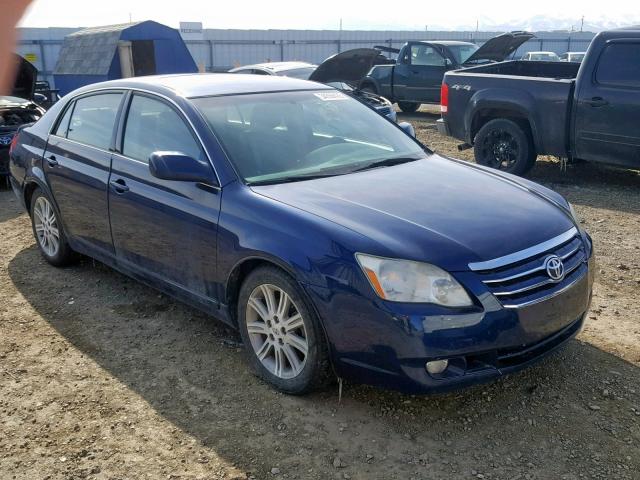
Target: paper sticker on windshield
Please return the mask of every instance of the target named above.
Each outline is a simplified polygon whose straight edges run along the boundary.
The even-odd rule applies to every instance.
[[[325,92],[318,92],[314,93],[314,95],[324,101],[330,101],[345,100],[349,97],[348,96],[340,92],[336,91],[329,91]]]

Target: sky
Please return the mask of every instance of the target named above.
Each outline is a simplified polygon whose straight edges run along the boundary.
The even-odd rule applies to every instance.
[[[345,30],[369,29],[380,30],[475,30],[477,24],[479,30],[538,29],[579,29],[583,15],[588,28],[595,30],[640,23],[640,9],[635,1],[623,0],[607,0],[606,5],[607,14],[602,14],[603,3],[580,0],[537,0],[533,1],[475,0],[440,1],[404,0],[393,2],[326,0],[321,2],[305,0],[242,0],[234,2],[183,0],[177,3],[164,0],[111,0],[98,2],[89,0],[35,0],[20,25],[24,27],[84,27],[143,20],[153,20],[177,28],[180,21],[201,21],[205,28],[271,29],[339,29],[340,19]]]

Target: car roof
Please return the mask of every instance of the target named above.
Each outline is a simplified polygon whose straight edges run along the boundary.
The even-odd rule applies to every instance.
[[[419,42],[421,43],[425,43],[441,45],[446,46],[471,45],[475,45],[474,43],[470,42],[459,41],[449,40],[423,40]]]
[[[555,52],[549,51],[529,51],[531,52],[527,52],[527,54],[538,54],[551,55],[555,55]]]
[[[263,69],[272,71],[275,73],[294,69],[303,68],[307,68],[309,67],[314,68],[318,66],[316,65],[305,62],[293,61],[288,61],[286,62],[268,62],[256,64],[246,65],[232,69],[230,72],[235,72],[240,70],[251,69]]]
[[[75,93],[83,93],[98,89],[117,88],[127,88],[140,89],[172,96],[191,97],[214,96],[282,91],[320,89],[327,89],[331,88],[318,83],[289,77],[260,75],[223,73],[194,73],[192,74],[182,74],[147,76],[115,80],[92,84],[77,90]]]

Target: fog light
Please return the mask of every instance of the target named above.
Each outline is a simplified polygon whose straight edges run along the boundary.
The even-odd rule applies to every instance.
[[[439,360],[431,361],[426,363],[426,369],[429,374],[434,375],[441,374],[447,369],[448,365],[448,360],[444,359],[445,360]]]

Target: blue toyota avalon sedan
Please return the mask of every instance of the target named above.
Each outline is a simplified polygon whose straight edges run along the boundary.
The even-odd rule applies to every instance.
[[[594,272],[591,239],[578,223],[571,207],[560,195],[527,180],[434,154],[397,126],[351,96],[321,84],[273,76],[197,74],[133,78],[86,86],[66,96],[33,125],[22,129],[11,145],[11,184],[29,213],[38,247],[49,264],[62,267],[82,253],[217,317],[240,330],[251,369],[277,389],[294,394],[305,393],[337,377],[413,393],[439,391],[485,381],[527,366],[577,335],[589,306]]]

